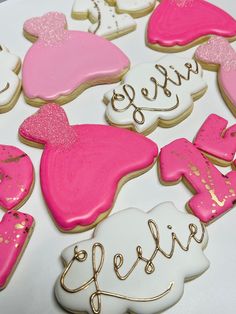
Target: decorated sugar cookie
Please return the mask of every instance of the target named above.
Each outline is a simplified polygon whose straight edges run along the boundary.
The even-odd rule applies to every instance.
[[[218,71],[218,82],[221,93],[227,104],[235,117],[236,115],[236,91],[235,87],[236,77],[236,52],[230,45],[227,40],[221,37],[212,37],[207,43],[199,47],[196,51],[195,56],[198,61],[202,64],[204,68]]]
[[[0,290],[6,287],[27,245],[33,230],[34,224],[34,220],[32,216],[11,210],[4,215],[2,220],[0,223]]]
[[[149,13],[154,9],[156,2],[156,0],[109,0],[105,0],[111,5],[116,6],[116,11],[119,13],[127,13],[136,18],[143,16]]]
[[[0,71],[1,75],[0,86],[0,114],[11,110],[16,103],[19,97],[21,90],[21,82],[17,74],[18,74],[21,66],[21,62],[19,57],[9,52],[7,48],[0,44]]]
[[[36,41],[26,54],[24,61],[22,74],[24,94],[27,102],[35,106],[39,106],[45,103],[55,101],[61,105],[75,98],[87,88],[99,84],[111,83],[119,81],[129,68],[129,60],[119,48],[103,38],[87,32],[73,31],[66,30],[66,19],[63,13],[51,12],[41,17],[31,19],[25,22],[24,27],[24,32],[29,39]]]
[[[41,185],[43,194],[50,211],[58,227],[63,231],[73,232],[86,230],[91,228],[108,215],[112,208],[119,190],[124,183],[129,179],[147,171],[155,162],[158,152],[157,145],[145,137],[129,131],[102,125],[80,125],[70,126],[64,110],[59,106],[52,103],[44,106],[34,115],[25,120],[19,130],[20,137],[27,142],[45,145],[41,161],[40,171]]]
[[[155,63],[140,64],[131,69],[124,77],[120,86],[105,94],[104,100],[107,105],[106,114],[107,119],[111,124],[132,129],[140,133],[148,134],[158,125],[166,127],[170,127],[175,125],[187,117],[191,112],[193,108],[193,101],[201,97],[207,89],[207,85],[202,76],[202,70],[200,65],[195,60],[177,57],[172,55],[168,55],[163,57]]]
[[[216,163],[222,166],[229,166],[233,162],[236,149],[236,123],[227,129],[228,121],[221,117],[212,113],[205,121],[198,132],[194,142],[197,148],[201,150],[208,157]]]
[[[30,195],[33,187],[34,181],[34,171],[32,163],[28,155],[16,147],[4,145],[0,145],[0,207],[6,210],[17,209],[22,206],[27,199]]]
[[[63,251],[62,256],[65,268],[62,274],[58,279],[55,286],[55,292],[58,302],[68,311],[74,313],[103,314],[111,313],[118,314],[129,312],[147,314],[159,313],[173,305],[182,297],[185,281],[192,279],[202,274],[209,266],[209,262],[203,252],[208,240],[207,232],[203,224],[194,216],[178,211],[172,203],[168,202],[158,205],[147,213],[135,208],[129,208],[111,216],[96,227],[93,238],[73,245]]]
[[[227,175],[223,175],[194,145],[184,138],[176,140],[162,148],[159,159],[160,175],[161,181],[165,184],[175,184],[182,180],[183,180],[195,195],[190,199],[187,205],[188,209],[202,221],[205,223],[209,223],[218,218],[232,208],[236,202],[236,171],[230,171]]]
[[[117,14],[114,7],[109,6],[105,0],[75,0],[72,10],[72,17],[79,19],[89,19],[93,24],[88,28],[89,32],[102,36],[108,39],[114,39],[121,36],[131,32],[136,29],[136,23],[130,15],[126,14]]]
[[[208,39],[212,35],[222,36],[230,40],[236,40],[236,20],[226,12],[207,1],[203,0],[161,0],[160,3],[152,14],[147,27],[147,43],[150,48],[158,50],[173,51],[178,51],[187,49]]]

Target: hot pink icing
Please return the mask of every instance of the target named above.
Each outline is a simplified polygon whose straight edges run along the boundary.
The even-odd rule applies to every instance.
[[[213,156],[224,161],[231,162],[233,161],[236,150],[236,124],[235,124],[227,129],[228,121],[221,117],[212,113],[205,121],[198,132],[194,142],[197,148],[208,154]]]
[[[178,139],[167,145],[160,151],[160,173],[161,179],[165,182],[176,182],[184,178],[196,193],[189,201],[188,205],[192,212],[203,222],[207,223],[223,214],[233,207],[236,200],[236,172],[232,171],[226,175],[224,175],[207,159],[201,153],[194,145],[185,139]]]
[[[24,30],[33,35],[38,37],[38,39],[29,50],[25,57],[22,72],[23,87],[25,95],[29,98],[39,98],[48,101],[54,100],[61,96],[69,95],[83,84],[90,82],[94,86],[93,81],[103,84],[110,82],[112,78],[117,77],[125,70],[129,67],[129,61],[125,54],[115,45],[103,38],[87,32],[73,31],[65,30],[66,19],[64,15],[59,13],[51,12],[41,17],[31,19],[25,22],[24,26]]]
[[[220,66],[218,73],[218,78],[220,86],[222,87],[225,93],[233,105],[236,107],[236,90],[235,86],[236,78],[236,52],[231,46],[225,38],[219,37],[212,37],[207,43],[199,47],[198,48],[195,53],[196,58],[200,61],[211,64],[219,64]]]
[[[232,37],[236,35],[236,20],[224,11],[208,2],[203,0],[162,0],[153,13],[148,23],[147,36],[148,43],[169,47],[177,45],[182,46],[186,45],[201,37],[208,35],[218,35],[226,37]]]
[[[19,260],[19,256],[21,255],[25,245],[27,242],[31,232],[30,231],[34,224],[34,220],[32,216],[11,210],[4,215],[2,220],[0,223],[0,289],[4,288],[16,265]]]
[[[108,126],[98,125],[82,125],[70,126],[64,111],[60,106],[53,104],[49,104],[44,106],[34,115],[25,120],[21,126],[19,131],[20,135],[31,141],[41,143],[45,143],[45,149],[41,160],[40,173],[42,190],[46,201],[54,219],[59,227],[64,230],[69,230],[73,229],[77,226],[86,226],[95,222],[99,215],[107,211],[112,208],[117,190],[119,181],[124,177],[134,172],[142,170],[152,165],[159,152],[155,143],[141,135],[127,130]]]
[[[16,147],[4,145],[0,145],[0,206],[5,209],[9,210],[14,208],[18,206],[29,194],[34,180],[34,171],[32,163],[29,157],[22,151]]]

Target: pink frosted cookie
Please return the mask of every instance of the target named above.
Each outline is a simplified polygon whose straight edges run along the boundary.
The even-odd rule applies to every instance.
[[[199,149],[212,160],[219,165],[224,166],[229,166],[233,162],[236,149],[236,123],[227,129],[228,121],[221,117],[212,113],[205,121],[198,132],[196,137],[194,143],[197,147]]]
[[[209,70],[213,70],[218,71],[218,82],[221,93],[224,99],[232,113],[236,116],[236,90],[235,86],[236,82],[236,52],[230,45],[227,40],[221,37],[212,37],[207,43],[199,47],[196,51],[195,56],[198,61],[203,65],[203,67]]]
[[[37,40],[29,50],[24,59],[22,76],[24,93],[27,102],[33,105],[39,106],[45,103],[55,101],[61,105],[75,98],[87,88],[99,84],[111,83],[119,81],[129,68],[129,61],[125,54],[115,45],[101,37],[85,32],[66,30],[66,19],[63,13],[51,12],[41,17],[31,19],[26,21],[24,25],[24,30],[26,37],[33,41]]]
[[[112,208],[119,190],[124,183],[129,179],[145,172],[154,164],[158,153],[157,145],[150,140],[133,132],[113,127],[101,125],[80,125],[70,126],[64,110],[56,104],[46,104],[37,113],[24,121],[19,130],[20,137],[29,143],[45,144],[45,148],[41,161],[40,172],[42,192],[51,213],[58,227],[63,231],[72,232],[83,231],[91,228],[108,215]]]
[[[6,210],[17,209],[23,205],[23,204],[30,195],[33,187],[34,181],[34,169],[31,161],[27,154],[15,147],[11,146],[4,145],[0,145],[0,207]]]
[[[224,175],[191,143],[187,140],[182,138],[176,140],[162,148],[160,155],[160,179],[165,184],[173,184],[177,183],[183,179],[189,188],[195,192],[195,194],[190,200],[187,205],[188,209],[202,221],[208,223],[221,216],[234,206],[236,199],[236,172],[232,171],[225,175]]]
[[[153,13],[149,21],[147,31],[147,43],[149,47],[159,50],[174,51],[178,51],[187,49],[206,39],[211,35],[216,35],[223,36],[230,40],[235,40],[236,36],[236,20],[227,13],[219,8],[208,2],[203,0],[162,0]]]
[[[27,214],[22,213],[11,210],[6,213],[0,223],[0,290],[5,288],[9,281],[11,276],[15,269],[27,245],[33,230],[34,225],[34,221],[33,217]]]

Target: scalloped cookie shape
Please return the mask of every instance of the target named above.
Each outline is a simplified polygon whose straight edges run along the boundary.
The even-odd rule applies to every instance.
[[[65,269],[58,279],[55,286],[55,294],[60,305],[71,312],[75,313],[82,312],[92,314],[104,314],[109,313],[118,314],[127,312],[149,314],[161,312],[176,303],[183,296],[184,282],[200,275],[209,267],[209,261],[205,256],[203,250],[207,244],[208,236],[204,226],[195,216],[178,211],[173,203],[167,202],[158,205],[147,213],[137,208],[129,208],[114,214],[97,226],[92,239],[79,242],[65,249],[62,254]]]

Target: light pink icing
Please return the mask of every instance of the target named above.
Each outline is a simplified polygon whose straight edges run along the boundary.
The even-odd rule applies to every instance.
[[[33,217],[27,214],[22,213],[11,210],[6,213],[0,223],[0,289],[4,288],[10,276],[16,265],[19,260],[18,259],[22,252],[26,243],[27,243],[30,233],[30,229],[34,226],[34,221]]]
[[[236,172],[232,171],[226,175],[221,174],[219,170],[206,158],[201,153],[194,145],[185,139],[178,139],[167,145],[160,151],[160,175],[162,180],[167,183],[176,182],[184,178],[196,193],[189,201],[188,205],[192,212],[203,222],[207,223],[223,214],[233,207],[236,200]]]
[[[219,83],[223,89],[229,99],[234,106],[236,106],[236,90],[235,86],[236,78],[236,52],[231,46],[225,38],[219,37],[212,37],[207,43],[201,46],[196,50],[195,55],[198,60],[210,64],[219,64],[220,66],[218,74],[219,79]]]
[[[34,180],[34,171],[32,163],[29,157],[22,151],[16,147],[4,145],[0,145],[0,206],[5,209],[9,210],[14,208],[18,206],[29,194]]]
[[[169,47],[177,45],[182,46],[186,45],[201,37],[208,35],[218,35],[226,37],[232,37],[236,35],[236,20],[224,11],[208,2],[203,0],[162,0],[153,13],[148,23],[147,36],[148,43]]]
[[[22,71],[23,87],[25,95],[29,98],[39,98],[48,101],[54,100],[61,96],[69,95],[83,84],[95,81],[102,84],[110,82],[112,78],[117,77],[125,70],[129,67],[129,61],[125,54],[115,45],[103,38],[87,32],[73,31],[69,31],[64,29],[66,22],[64,14],[50,12],[42,17],[30,19],[24,23],[24,30],[33,35],[38,37],[38,39],[29,50],[25,57]]]
[[[44,106],[34,115],[25,120],[21,126],[19,131],[20,135],[31,141],[41,143],[45,143],[45,149],[41,160],[40,173],[42,190],[46,201],[51,212],[58,226],[64,230],[69,230],[74,229],[77,225],[84,226],[89,225],[96,221],[99,215],[107,211],[112,208],[119,181],[124,177],[136,171],[143,170],[152,164],[157,156],[158,152],[157,145],[153,142],[143,136],[127,130],[108,126],[98,125],[90,125],[70,126],[64,111],[60,106],[53,104],[49,104]]]
[[[236,150],[236,124],[235,124],[227,129],[228,121],[221,117],[212,113],[205,121],[198,132],[196,137],[194,143],[196,147],[210,155],[219,159],[229,162],[233,161]]]

